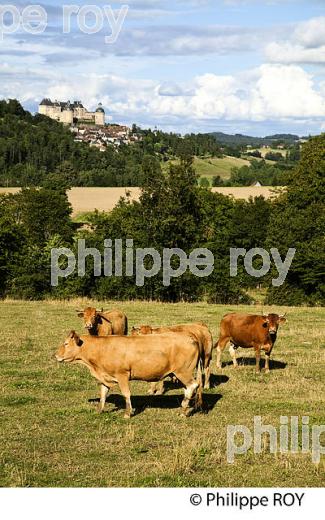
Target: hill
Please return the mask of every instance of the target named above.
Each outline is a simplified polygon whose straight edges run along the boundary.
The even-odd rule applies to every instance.
[[[216,141],[222,145],[235,146],[245,146],[260,147],[264,145],[271,146],[277,141],[281,141],[289,145],[292,145],[300,139],[299,135],[289,134],[276,134],[264,137],[257,137],[249,136],[241,134],[227,134],[220,132],[214,132],[209,134],[215,137]]]

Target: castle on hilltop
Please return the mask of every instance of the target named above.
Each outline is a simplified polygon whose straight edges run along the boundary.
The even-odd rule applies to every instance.
[[[94,124],[98,126],[105,126],[105,112],[100,102],[95,112],[89,112],[80,101],[74,101],[72,104],[70,101],[64,102],[56,101],[52,102],[50,98],[44,98],[39,105],[39,113],[49,117],[67,125],[73,125],[77,123]]]

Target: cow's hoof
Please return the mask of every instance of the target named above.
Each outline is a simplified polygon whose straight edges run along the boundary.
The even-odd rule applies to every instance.
[[[265,373],[267,374],[270,373],[270,369],[265,369]]]
[[[184,410],[184,417],[189,417],[193,414],[194,410],[194,408],[188,408]]]
[[[210,390],[211,387],[210,384],[208,384],[204,386],[205,391],[206,390]]]

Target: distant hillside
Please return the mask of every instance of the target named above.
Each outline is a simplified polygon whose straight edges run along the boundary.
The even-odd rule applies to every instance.
[[[277,134],[264,137],[258,137],[248,136],[241,134],[235,134],[233,135],[220,132],[215,132],[208,134],[214,136],[218,143],[223,145],[232,146],[248,146],[259,147],[263,145],[271,146],[274,142],[278,141],[282,141],[289,145],[294,143],[300,139],[299,135],[289,134]]]

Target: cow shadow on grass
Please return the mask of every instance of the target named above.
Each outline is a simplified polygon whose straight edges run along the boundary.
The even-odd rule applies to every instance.
[[[248,357],[238,357],[237,360],[239,366],[254,366],[255,368],[256,362],[255,358]],[[272,359],[270,361],[270,370],[275,370],[284,369],[287,367],[287,363],[280,361]],[[261,368],[261,369],[265,368],[265,358],[261,358],[260,364]],[[223,367],[233,366],[233,362],[229,361],[222,364]]]
[[[230,378],[228,376],[224,375],[215,374],[211,374],[210,377],[210,385],[212,389],[217,387],[222,384],[224,384],[228,382]]]
[[[136,396],[138,395],[131,396],[132,405],[135,410],[135,415],[139,415],[148,408],[163,409],[181,409],[181,403],[183,399],[183,395],[147,395]],[[203,407],[202,412],[207,413],[211,411],[222,397],[222,394],[204,394],[203,399]],[[125,410],[125,400],[121,394],[111,394],[106,398],[106,403],[114,404],[115,408],[108,411],[110,412],[121,410],[121,409]],[[89,403],[99,403],[99,398],[89,399]]]

